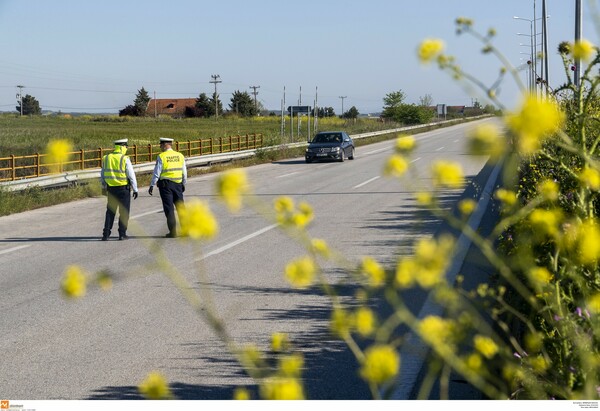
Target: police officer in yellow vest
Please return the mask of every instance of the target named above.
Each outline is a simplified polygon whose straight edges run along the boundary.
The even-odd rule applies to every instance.
[[[174,151],[172,148],[173,139],[169,138],[160,138],[160,145],[162,152],[158,155],[149,188],[149,194],[153,195],[153,187],[155,184],[158,186],[169,231],[165,237],[169,238],[173,238],[177,236],[175,212],[175,208],[184,205],[184,201],[183,194],[187,180],[187,170],[184,157],[181,153]]]
[[[115,146],[114,151],[104,156],[102,160],[102,165],[101,178],[103,190],[107,195],[107,207],[102,240],[107,241],[110,236],[117,209],[119,212],[118,231],[119,235],[119,240],[125,240],[129,238],[126,233],[129,219],[131,196],[132,189],[134,201],[138,196],[138,192],[137,181],[131,161],[126,155],[128,143],[127,138],[114,141]]]

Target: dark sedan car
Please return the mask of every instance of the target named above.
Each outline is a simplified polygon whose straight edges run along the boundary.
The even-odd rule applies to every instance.
[[[355,148],[352,140],[347,133],[340,131],[328,131],[326,132],[320,132],[316,134],[306,150],[305,158],[307,163],[318,160],[335,160],[343,162],[347,158],[351,160],[354,159],[355,152]]]

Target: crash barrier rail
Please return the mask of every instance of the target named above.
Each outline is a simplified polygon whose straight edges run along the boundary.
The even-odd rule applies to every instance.
[[[114,148],[99,148],[87,150],[83,149],[67,153],[66,160],[60,163],[52,162],[49,155],[37,153],[29,155],[0,157],[0,182],[28,179],[75,171],[100,168],[102,159],[105,154],[112,152]],[[263,146],[263,135],[254,133],[241,136],[220,137],[216,139],[203,139],[191,141],[174,141],[175,150],[189,157],[236,152],[260,148]],[[129,147],[128,155],[134,165],[154,161],[161,151],[158,144],[149,144],[145,145],[133,145]]]

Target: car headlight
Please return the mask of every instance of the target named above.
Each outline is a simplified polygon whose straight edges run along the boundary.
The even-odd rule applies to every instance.
[[[340,147],[332,147],[331,150],[332,152],[336,152],[340,150]]]

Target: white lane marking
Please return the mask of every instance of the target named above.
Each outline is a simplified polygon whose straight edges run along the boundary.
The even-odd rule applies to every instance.
[[[442,150],[446,147],[441,146],[443,147],[441,147],[435,150],[438,151]]]
[[[279,224],[273,224],[248,235],[230,243],[217,249],[207,253],[198,260],[199,261],[207,258],[211,256],[219,254],[236,246],[251,239],[263,234],[277,227]]]
[[[371,151],[361,154],[362,155],[368,155],[377,153],[385,151],[388,151],[392,149],[391,147],[386,147],[388,148],[379,149]]]
[[[419,157],[415,159],[410,162],[411,163],[413,163],[418,161],[422,158],[420,157]]]
[[[14,247],[4,250],[0,251],[0,255],[5,254],[7,254],[16,251],[26,248],[30,247],[32,245],[23,245]]]
[[[164,210],[160,210],[160,209],[158,210],[151,211],[144,213],[140,214],[130,217],[132,219],[140,218],[145,216],[162,212]]]
[[[453,143],[456,143],[460,141],[457,139],[453,141],[455,142]]]
[[[356,189],[368,184],[380,178],[380,176],[376,176],[353,187],[353,189]]]
[[[277,176],[276,178],[281,178],[291,176],[297,174],[301,173],[299,172],[301,171],[295,171],[297,172],[293,172]]]

